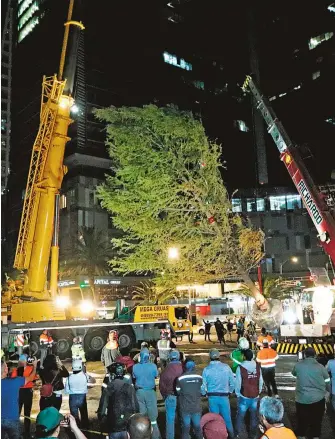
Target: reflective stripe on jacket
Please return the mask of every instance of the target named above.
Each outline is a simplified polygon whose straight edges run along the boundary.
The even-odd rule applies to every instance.
[[[262,368],[272,368],[276,366],[276,360],[278,359],[278,355],[276,351],[271,348],[264,348],[258,352],[256,361],[260,364]]]

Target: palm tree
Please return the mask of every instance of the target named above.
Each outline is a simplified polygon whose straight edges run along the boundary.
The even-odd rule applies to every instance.
[[[278,277],[276,278],[265,278],[263,286],[263,294],[266,299],[274,299],[283,300],[291,298],[293,294],[292,287],[287,286],[284,281],[282,277]],[[243,290],[245,290],[247,294],[251,295],[248,286],[242,285]]]
[[[140,300],[143,305],[157,305],[166,303],[168,299],[175,298],[175,291],[172,289],[166,289],[168,288],[163,289],[158,287],[151,281],[141,282],[141,286],[136,286],[132,299],[135,300]]]
[[[92,290],[94,293],[94,277],[109,274],[110,270],[108,262],[112,258],[113,252],[113,248],[106,236],[106,232],[90,227],[82,227],[74,243],[70,238],[67,245],[63,250],[60,265],[60,274],[68,276],[86,275]]]

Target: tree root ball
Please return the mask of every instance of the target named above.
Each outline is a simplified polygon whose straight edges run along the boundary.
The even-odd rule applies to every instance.
[[[268,330],[273,330],[278,329],[283,319],[283,311],[281,301],[277,299],[268,299],[269,306],[266,311],[260,311],[257,307],[255,303],[252,310],[252,319],[259,327],[264,328]]]

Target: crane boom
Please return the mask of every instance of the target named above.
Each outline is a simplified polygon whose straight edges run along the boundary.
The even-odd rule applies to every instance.
[[[242,88],[245,92],[249,88],[257,103],[257,107],[261,113],[267,126],[268,131],[273,139],[279,151],[281,160],[285,165],[289,173],[316,228],[322,246],[335,266],[335,220],[322,195],[315,184],[302,159],[297,148],[294,145],[280,121],[278,119],[267,98],[264,96],[256,85],[251,76],[247,76]]]
[[[55,294],[57,290],[58,256],[58,242],[57,237],[52,241],[54,227],[58,226],[58,219],[54,216],[59,212],[54,203],[59,199],[58,195],[66,169],[63,165],[65,146],[69,139],[67,135],[70,122],[70,109],[74,102],[69,92],[65,93],[66,80],[63,76],[70,24],[84,30],[82,23],[72,20],[74,0],[70,0],[65,28],[58,76],[43,77],[40,122],[38,133],[33,148],[25,194],[14,264],[15,268],[28,270],[25,279],[23,294],[41,300],[48,299],[50,295],[46,287],[46,282],[50,256],[51,245],[52,243],[51,286],[51,295]]]

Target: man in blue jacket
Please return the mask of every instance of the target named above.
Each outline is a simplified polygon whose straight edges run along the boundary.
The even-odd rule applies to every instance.
[[[158,376],[158,370],[156,365],[150,362],[150,354],[148,349],[143,349],[140,354],[140,363],[134,365],[133,370],[133,377],[135,381],[136,394],[141,414],[148,416],[151,422],[153,430],[153,439],[160,439],[160,434],[157,423],[158,413],[157,403],[156,386],[155,380]]]
[[[230,404],[228,395],[234,391],[235,383],[234,376],[230,367],[220,361],[220,352],[216,349],[212,349],[210,352],[210,363],[203,371],[202,379],[203,377],[202,393],[208,395],[209,409],[210,412],[219,414],[224,418],[228,433],[232,439],[234,436],[234,430],[231,418]]]

